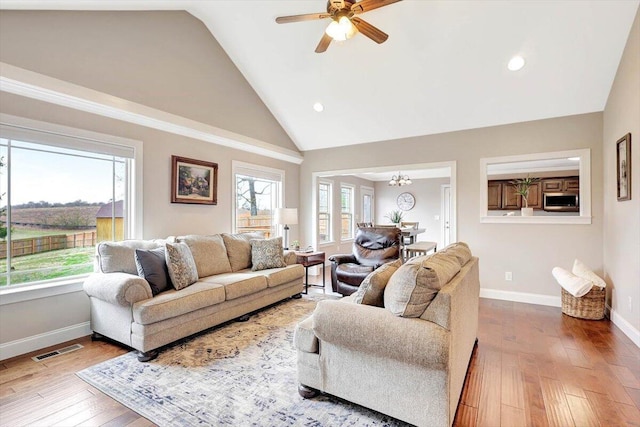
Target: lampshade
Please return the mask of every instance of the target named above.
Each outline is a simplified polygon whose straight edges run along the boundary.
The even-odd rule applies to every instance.
[[[356,34],[357,30],[356,28],[349,18],[345,16],[341,16],[338,20],[333,20],[326,29],[325,33],[337,41],[343,41],[352,37]]]
[[[274,211],[274,220],[275,224],[282,225],[289,225],[298,224],[298,215],[297,208],[275,208]]]
[[[389,186],[401,186],[408,185],[412,184],[412,182],[408,175],[402,175],[399,171],[398,175],[394,175],[390,180],[388,183]]]

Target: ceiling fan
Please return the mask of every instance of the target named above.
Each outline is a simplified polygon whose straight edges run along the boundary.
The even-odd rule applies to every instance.
[[[275,21],[279,24],[331,18],[332,22],[329,25],[315,50],[316,53],[321,53],[326,51],[332,40],[342,41],[353,37],[358,31],[379,44],[383,43],[388,39],[388,35],[374,26],[363,20],[355,16],[369,11],[395,3],[402,0],[362,0],[358,2],[350,0],[329,0],[327,3],[327,12],[277,17]]]

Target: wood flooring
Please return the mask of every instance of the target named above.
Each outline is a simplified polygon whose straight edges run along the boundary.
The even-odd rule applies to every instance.
[[[460,426],[516,427],[521,426],[640,426],[640,350],[616,327],[608,320],[598,321],[579,320],[566,316],[557,308],[485,299],[480,300],[479,343],[473,354],[454,424]],[[108,342],[92,342],[88,337],[52,347],[56,349],[79,341],[83,349],[36,363],[30,357],[44,352],[48,349],[0,362],[0,426],[149,426],[151,422],[105,395],[75,376],[75,372],[127,352],[124,348]],[[317,287],[309,292],[322,292]]]

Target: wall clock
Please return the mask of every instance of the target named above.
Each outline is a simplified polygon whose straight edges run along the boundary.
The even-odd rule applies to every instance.
[[[397,198],[397,204],[400,209],[406,211],[410,210],[414,207],[415,203],[415,199],[413,195],[411,193],[405,192],[400,194]]]

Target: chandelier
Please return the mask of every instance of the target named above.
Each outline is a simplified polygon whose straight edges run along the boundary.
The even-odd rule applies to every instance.
[[[401,186],[408,185],[412,184],[412,182],[408,175],[404,175],[400,172],[399,171],[398,175],[393,175],[391,179],[388,183],[389,186]]]

